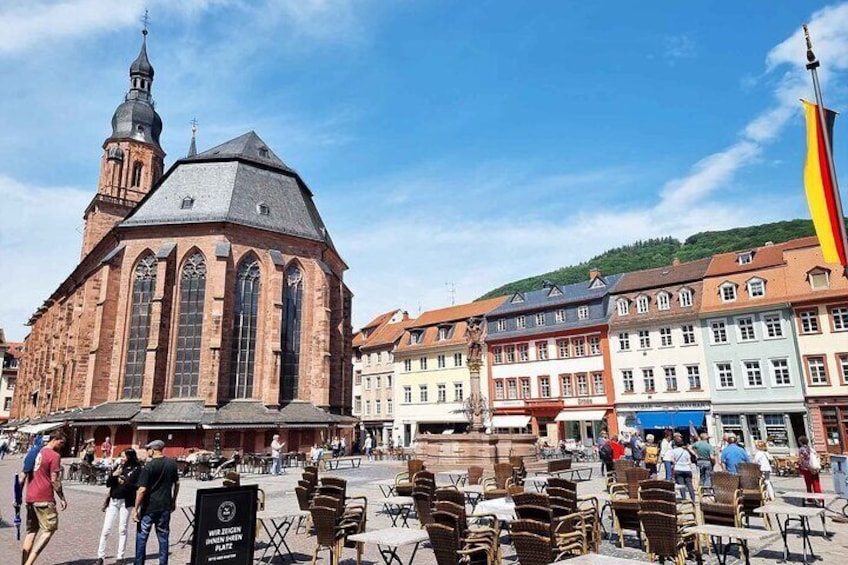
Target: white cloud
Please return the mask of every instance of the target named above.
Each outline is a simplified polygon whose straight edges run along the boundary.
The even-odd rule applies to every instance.
[[[4,327],[8,340],[21,340],[28,331],[23,325],[35,310],[71,272],[78,262],[81,244],[82,213],[92,196],[91,191],[70,187],[33,186],[0,175],[0,200],[3,204],[3,220],[0,224],[0,271],[3,275],[0,279],[0,327]]]
[[[670,65],[674,65],[678,60],[691,58],[695,56],[696,48],[695,41],[687,34],[680,34],[665,37],[664,42],[665,50],[663,55]]]

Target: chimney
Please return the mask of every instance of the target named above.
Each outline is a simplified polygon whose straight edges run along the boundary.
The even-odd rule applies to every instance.
[[[680,260],[676,257],[675,257],[672,262],[672,266],[678,266],[681,264]]]
[[[409,320],[409,316],[408,311],[404,310],[403,313],[403,321],[405,321]]]
[[[589,271],[589,280],[593,280],[601,276],[601,271],[596,267],[592,267]]]

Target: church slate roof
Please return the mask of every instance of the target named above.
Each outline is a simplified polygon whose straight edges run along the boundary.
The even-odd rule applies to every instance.
[[[149,411],[142,411],[133,417],[132,421],[137,424],[194,424],[199,425],[204,416],[204,407],[202,401],[167,401],[159,404],[153,409]]]
[[[219,222],[233,223],[332,244],[329,235],[312,199],[312,194],[299,177],[274,154],[254,132],[249,133],[192,157],[177,162],[159,184],[120,225],[121,227]],[[190,207],[182,207],[187,196],[191,199]],[[259,153],[262,148],[268,153]]]
[[[140,411],[140,402],[105,402],[83,412],[73,419],[77,422],[122,421],[128,421]]]

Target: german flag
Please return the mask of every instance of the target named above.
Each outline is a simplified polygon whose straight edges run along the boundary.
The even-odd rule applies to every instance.
[[[828,143],[832,148],[832,137],[835,112],[825,109],[826,129],[821,122],[821,117],[816,104],[802,100],[805,112],[807,127],[807,157],[804,169],[804,183],[808,203],[818,239],[821,247],[824,260],[829,263],[838,263],[844,267],[848,266],[848,259],[842,234],[842,224],[843,220],[838,212],[837,200],[839,196],[834,189],[833,181],[834,177],[827,154],[824,135],[828,136]]]

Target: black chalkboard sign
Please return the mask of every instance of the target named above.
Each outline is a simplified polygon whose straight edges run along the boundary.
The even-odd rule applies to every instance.
[[[191,557],[191,563],[195,565],[249,565],[253,564],[258,488],[257,484],[248,486],[205,489],[197,490],[195,508],[195,524]]]

